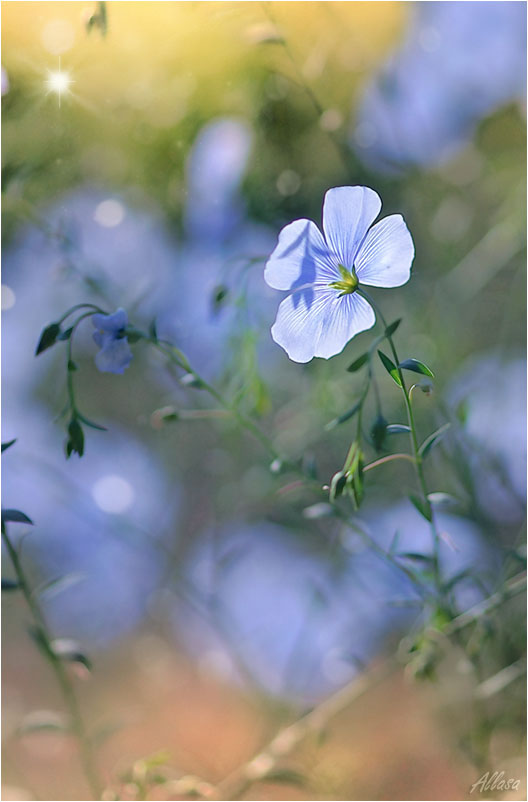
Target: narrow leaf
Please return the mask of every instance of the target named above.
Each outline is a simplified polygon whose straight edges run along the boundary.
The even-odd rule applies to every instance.
[[[48,599],[57,595],[68,588],[71,587],[84,579],[84,575],[77,573],[72,573],[57,577],[43,583],[34,590],[32,595],[37,596],[41,598],[45,597]]]
[[[378,354],[383,365],[389,374],[398,386],[402,388],[402,383],[399,375],[398,370],[394,363],[382,352],[378,350]]]
[[[427,521],[431,522],[432,518],[430,510],[428,506],[419,498],[412,493],[409,498],[415,507],[418,511]]]
[[[84,452],[84,433],[77,417],[73,417],[68,426],[69,439],[66,446],[67,455],[68,457],[74,452],[78,454],[81,458]]]
[[[2,591],[11,591],[18,590],[20,587],[19,583],[15,580],[7,579],[2,578],[1,583],[1,587]]]
[[[360,409],[362,404],[362,400],[359,400],[353,407],[346,412],[331,421],[325,426],[325,430],[329,431],[341,424],[351,419]]]
[[[402,424],[389,424],[386,430],[387,434],[397,434],[410,433],[411,431],[410,427],[406,425]]]
[[[395,555],[401,558],[409,559],[414,561],[423,562],[430,564],[433,560],[432,556],[422,554],[417,552],[406,552]]]
[[[33,525],[33,521],[24,513],[18,510],[14,509],[2,509],[1,514],[2,522],[12,522],[28,524]]]
[[[59,323],[52,323],[43,330],[36,349],[35,355],[37,356],[44,351],[55,344],[61,331]]]
[[[83,665],[91,672],[92,666],[91,660],[83,653],[79,644],[73,640],[64,638],[52,640],[51,647],[55,655],[69,662],[79,663]]]
[[[12,446],[16,441],[16,438],[12,440],[1,444],[1,453],[2,453]]]
[[[430,368],[422,362],[414,358],[410,358],[400,363],[399,368],[409,370],[417,373],[425,375],[431,378],[434,378],[434,375]]]
[[[388,325],[385,331],[385,336],[388,337],[392,336],[395,332],[399,326],[402,320],[401,318]]]
[[[67,341],[71,336],[75,327],[71,326],[59,334],[57,338],[60,341]]]
[[[357,371],[366,364],[369,358],[369,353],[367,352],[358,357],[355,361],[351,363],[347,369],[348,372],[355,372]]]
[[[422,444],[419,449],[419,455],[423,458],[425,458],[432,448],[437,445],[450,427],[452,425],[448,422],[442,426],[427,438]]]

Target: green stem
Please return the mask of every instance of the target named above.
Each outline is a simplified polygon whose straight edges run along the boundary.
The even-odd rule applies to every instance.
[[[195,370],[190,365],[176,349],[168,343],[152,338],[145,338],[165,355],[175,364],[193,377],[202,389],[209,393],[219,404],[222,408],[229,412],[239,424],[254,436],[268,452],[272,458],[285,462],[267,435],[249,418],[242,413],[218,391],[210,384]]]
[[[92,316],[95,312],[91,311],[82,314],[75,322],[72,327],[72,331],[68,340],[67,353],[67,389],[70,406],[73,415],[76,415],[77,409],[75,399],[73,376],[73,372],[70,368],[70,365],[73,361],[73,339],[76,329],[81,322],[88,317]],[[93,308],[93,305],[87,304],[80,304],[76,307],[78,308],[89,306]],[[74,306],[68,314],[70,314],[75,308]]]
[[[78,741],[82,766],[94,799],[100,799],[102,791],[102,785],[95,764],[92,748],[84,723],[75,691],[62,660],[55,652],[53,648],[53,638],[49,630],[42,612],[35,597],[32,592],[17,551],[12,542],[3,523],[2,524],[1,535],[14,569],[20,589],[28,606],[37,628],[48,660],[54,672],[70,715],[73,731]]]
[[[435,521],[433,509],[428,497],[428,493],[423,466],[423,461],[420,453],[413,411],[409,393],[407,389],[403,372],[399,366],[400,362],[392,336],[386,335],[398,372],[410,429],[410,438],[416,473],[425,508],[429,518],[433,539],[433,564],[434,580],[437,591],[439,592],[441,583],[439,560],[439,546],[440,540]],[[357,292],[371,304],[384,329],[387,330],[387,323],[379,307],[363,289],[358,288]]]

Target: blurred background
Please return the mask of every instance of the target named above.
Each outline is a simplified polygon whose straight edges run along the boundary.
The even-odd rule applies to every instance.
[[[324,430],[358,398],[361,382],[345,368],[369,346],[372,335],[364,332],[329,362],[291,363],[269,334],[280,298],[263,280],[263,266],[283,225],[300,216],[320,221],[323,194],[329,187],[363,183],[383,198],[383,214],[403,213],[416,244],[413,278],[404,288],[374,294],[388,319],[404,318],[396,336],[400,352],[427,362],[437,375],[433,392],[415,393],[417,423],[422,439],[447,419],[453,426],[427,464],[428,486],[457,500],[440,515],[443,571],[453,579],[454,603],[460,612],[494,592],[523,568],[526,470],[525,302],[526,8],[523,2],[107,2],[4,2],[2,6],[2,279],[3,441],[18,440],[3,457],[3,506],[24,510],[36,526],[11,529],[54,635],[77,640],[95,668],[73,675],[87,721],[99,742],[98,759],[108,798],[188,798],[177,778],[193,774],[215,784],[256,753],[279,728],[385,659],[419,618],[421,603],[410,581],[367,544],[363,533],[387,550],[398,530],[404,552],[427,553],[429,528],[406,498],[416,482],[409,467],[389,464],[369,474],[355,532],[328,514],[324,495],[270,469],[268,454],[201,390],[183,385],[159,355],[140,342],[123,377],[97,372],[90,320],[81,325],[74,346],[79,407],[109,431],[87,430],[86,455],[64,460],[64,423],[56,420],[66,400],[65,347],[60,344],[34,360],[40,331],[78,302],[125,308],[132,324],[145,330],[152,324],[183,351],[197,370],[261,424],[280,452],[309,466],[321,487],[342,465],[353,434],[352,423]],[[417,683],[398,671],[333,720],[324,738],[309,737],[284,763],[290,774],[245,788],[246,799],[462,799],[485,770],[521,779],[521,789],[503,798],[524,799],[524,604],[518,599],[507,602],[458,643],[446,644],[433,682]],[[63,709],[52,675],[27,635],[28,613],[17,593],[3,594],[3,799],[90,799],[71,738],[45,725]],[[388,376],[379,372],[384,417],[392,423],[405,422],[401,398]],[[147,792],[137,780],[137,762],[154,754]],[[508,680],[484,684],[506,669]],[[6,557],[2,575],[13,576]]]

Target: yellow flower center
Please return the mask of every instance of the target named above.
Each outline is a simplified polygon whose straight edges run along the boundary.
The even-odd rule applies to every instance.
[[[339,291],[340,296],[355,292],[358,286],[358,279],[354,268],[350,271],[339,263],[338,268],[342,278],[340,281],[331,282],[329,286]]]

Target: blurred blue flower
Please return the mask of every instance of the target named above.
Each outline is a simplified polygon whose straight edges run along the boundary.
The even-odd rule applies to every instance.
[[[415,12],[406,40],[401,48],[366,87],[354,124],[353,138],[358,154],[367,162],[381,169],[392,171],[414,165],[425,166],[440,164],[452,157],[471,137],[478,121],[503,103],[524,99],[526,68],[526,10],[522,4],[515,2],[429,2],[414,4]]]
[[[315,356],[328,359],[341,351],[351,338],[375,324],[375,314],[369,303],[356,291],[360,283],[378,287],[396,287],[408,282],[414,254],[413,240],[401,215],[390,215],[368,230],[382,208],[378,194],[365,186],[333,188],[326,193],[323,209],[323,236],[313,222],[305,219],[297,220],[282,229],[277,245],[266,265],[265,280],[272,288],[293,291],[280,305],[276,321],[272,329],[272,336],[294,362],[307,362]]]
[[[101,350],[97,353],[95,360],[97,368],[102,372],[108,372],[122,374],[129,365],[132,358],[132,353],[129,346],[125,331],[128,324],[128,316],[124,309],[120,308],[112,315],[96,314],[92,316],[93,325],[97,330],[93,335],[94,340]]]

